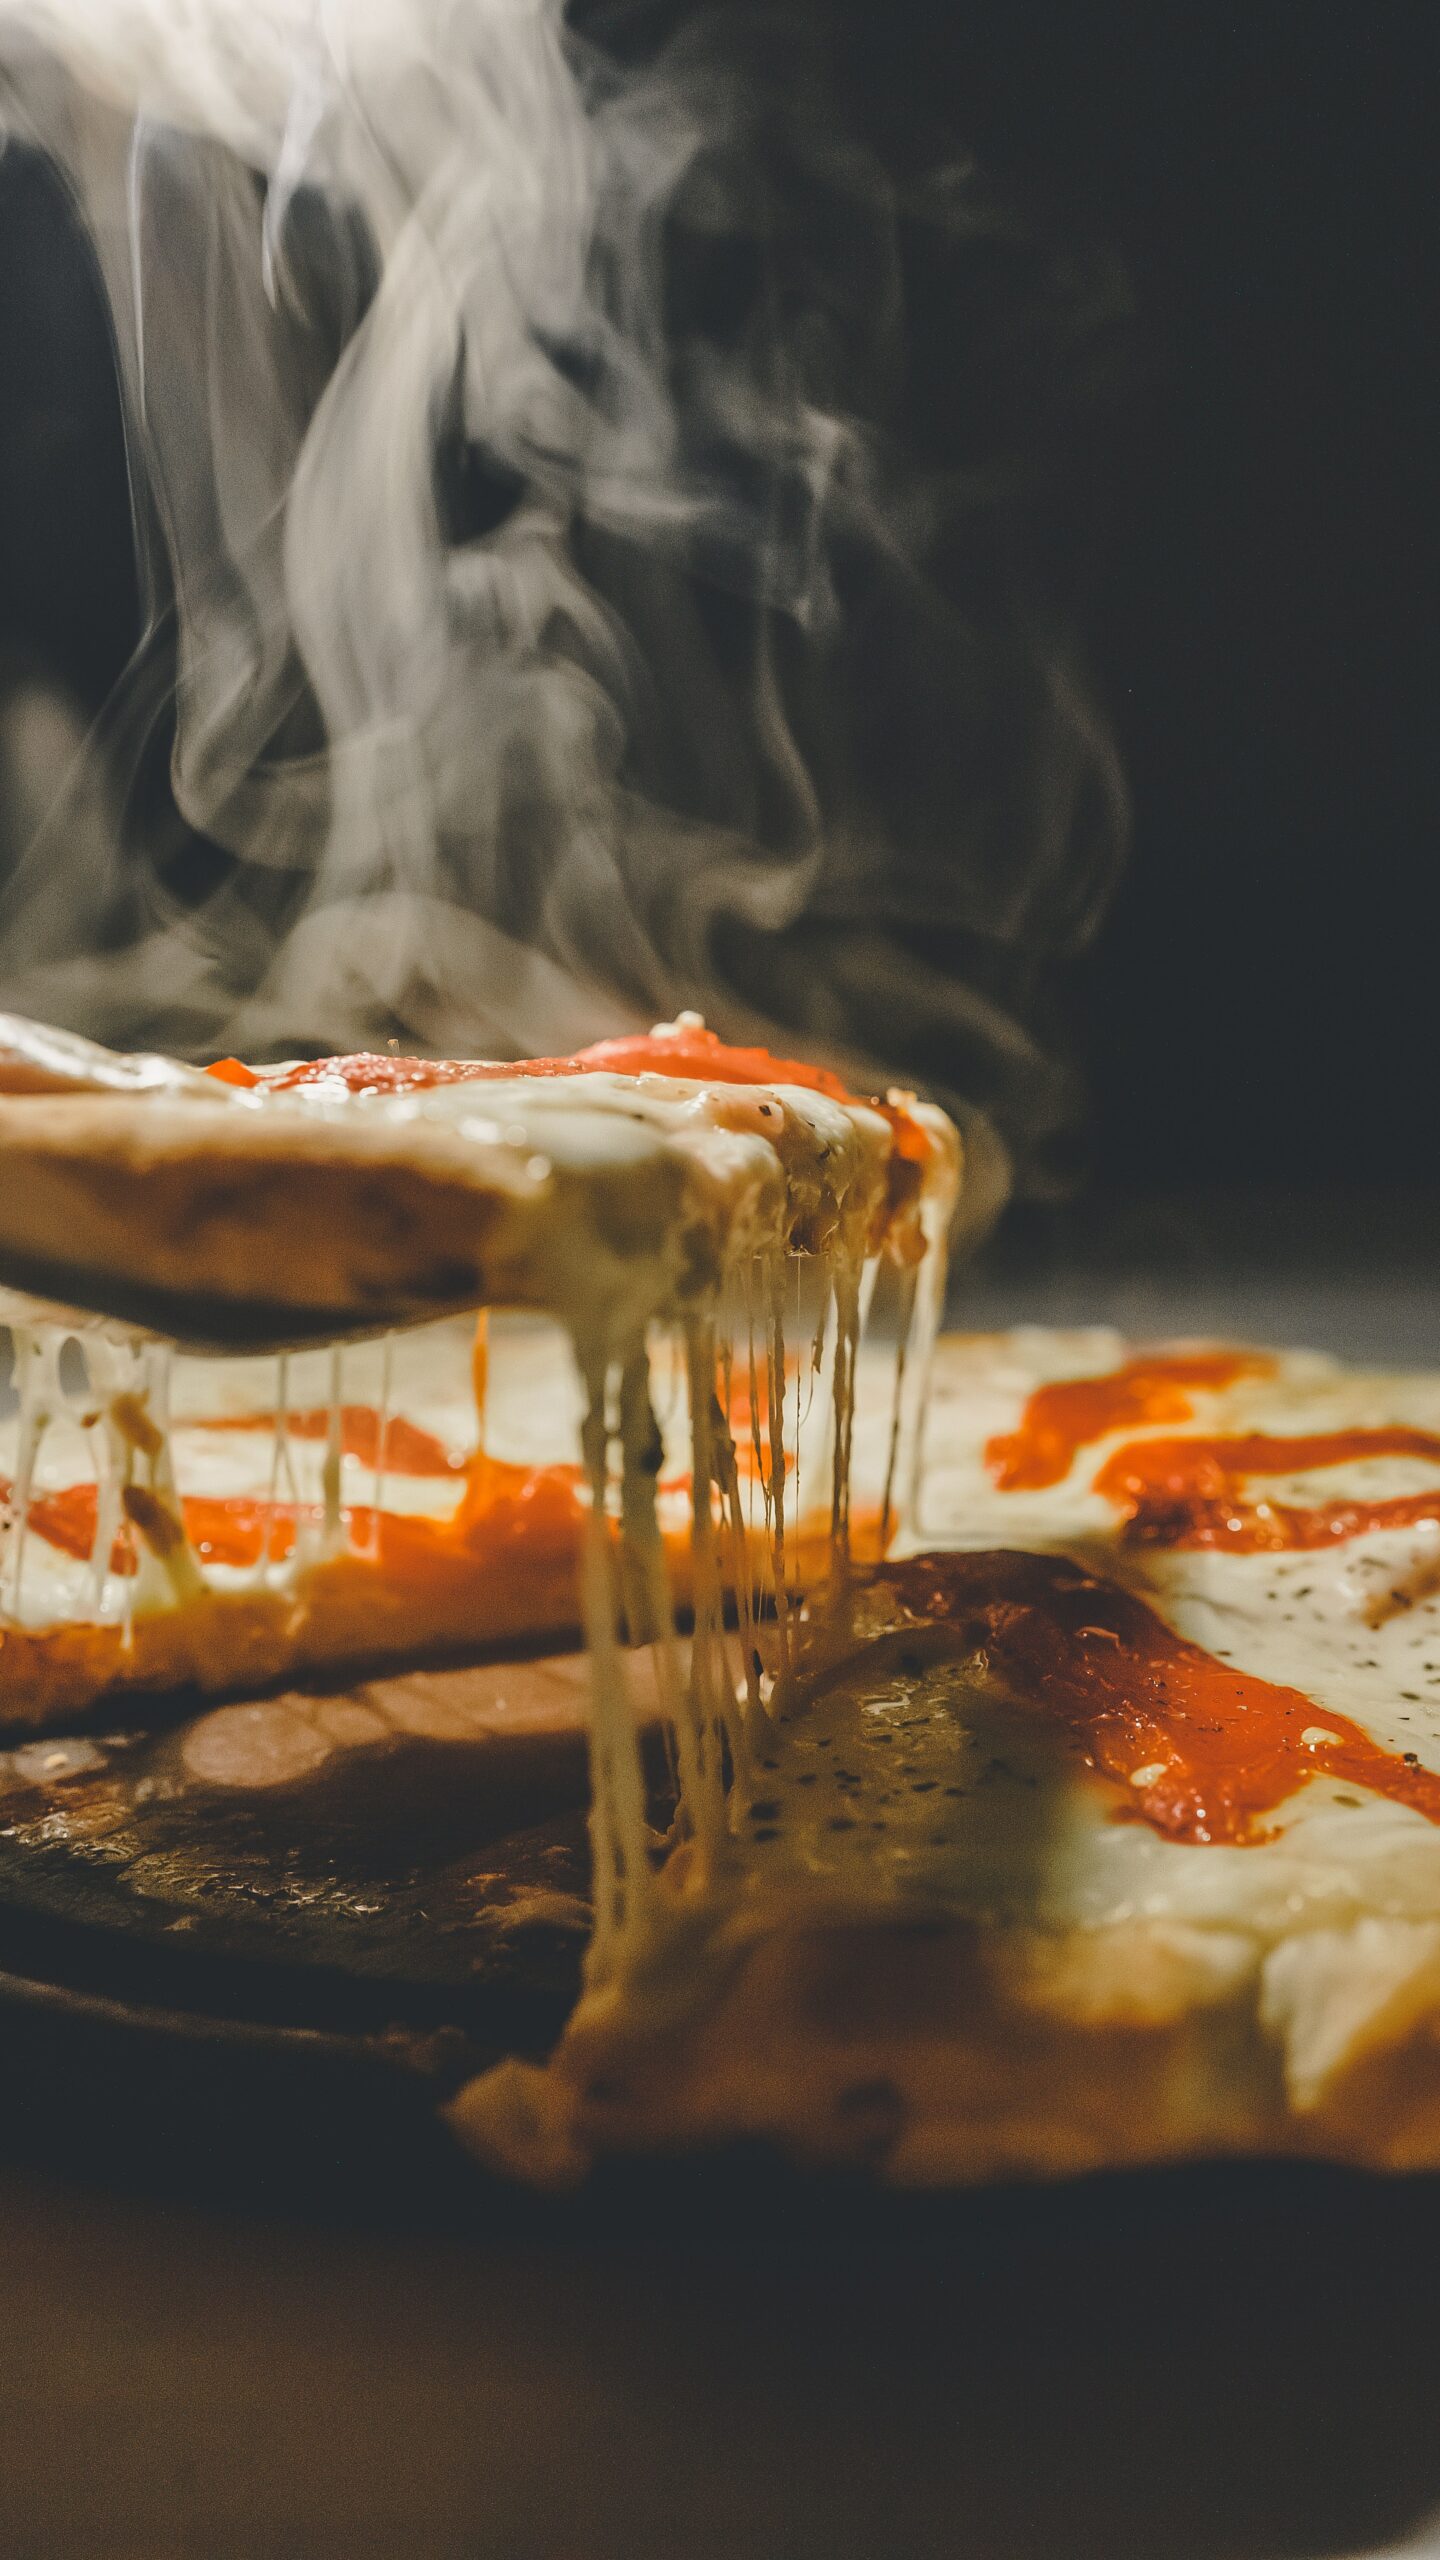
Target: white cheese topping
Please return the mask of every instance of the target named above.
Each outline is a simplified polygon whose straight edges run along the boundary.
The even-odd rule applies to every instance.
[[[754,1639],[757,1610],[777,1612],[782,1666],[790,1650],[788,1541],[803,1504],[804,1407],[821,1379],[828,1415],[831,1569],[843,1576],[849,1544],[858,1344],[886,1221],[893,1134],[883,1113],[797,1087],[707,1086],[661,1075],[493,1078],[398,1093],[353,1093],[337,1078],[237,1090],[152,1061],[142,1075],[85,1048],[61,1056],[14,1024],[0,1047],[0,1085],[43,1098],[0,1106],[34,1178],[15,1188],[6,1233],[46,1268],[73,1253],[77,1277],[103,1307],[117,1256],[147,1282],[148,1203],[174,1171],[215,1159],[227,1180],[260,1168],[238,1211],[203,1188],[203,1215],[170,1214],[160,1279],[168,1290],[282,1300],[305,1166],[354,1166],[358,1201],[375,1166],[482,1183],[499,1219],[483,1242],[486,1301],[546,1309],[569,1333],[584,1401],[580,1435],[588,1497],[580,1583],[594,1679],[595,1981],[645,1947],[653,1916],[653,1840],[618,1628],[655,1640],[680,1789],[676,1823],[701,1880],[723,1859],[769,1718]],[[18,1408],[5,1603],[11,1624],[32,1629],[83,1616],[124,1626],[197,1609],[242,1581],[304,1609],[327,1562],[351,1539],[343,1423],[348,1353],[327,1354],[317,1506],[283,1555],[264,1550],[243,1575],[196,1552],[187,1533],[169,1417],[171,1354],[153,1338],[109,1324],[85,1329],[80,1380],[63,1383],[61,1349],[83,1320],[28,1309],[15,1334]],[[903,1331],[882,1497],[888,1520],[910,1471],[959,1165],[949,1124],[930,1113],[931,1157],[911,1219],[921,1255]],[[656,1502],[664,1449],[652,1405],[651,1356],[667,1326],[679,1326],[687,1390],[694,1639],[682,1684]],[[58,1490],[84,1480],[73,1444],[86,1443],[95,1513],[84,1600],[54,1561],[38,1582],[30,1568],[43,1458],[65,1439]],[[279,1355],[264,1500],[299,1505],[294,1363]],[[797,1364],[791,1429],[788,1298],[797,1256],[818,1272],[808,1384]],[[134,1131],[136,1150],[116,1203],[110,1143]],[[368,1511],[394,1498],[378,1431]],[[746,1485],[732,1422],[737,1371],[747,1410]],[[91,1180],[105,1230],[70,1214]],[[278,1192],[262,1177],[292,1161],[302,1183]],[[385,1349],[379,1406],[390,1411],[395,1353]],[[225,1248],[230,1215],[246,1261],[238,1272]],[[338,1297],[347,1286],[344,1232],[336,1259]],[[764,1535],[752,1536],[758,1487]]]

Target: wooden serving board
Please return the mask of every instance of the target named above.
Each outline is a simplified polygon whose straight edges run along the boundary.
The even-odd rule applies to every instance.
[[[376,1681],[338,1693],[302,1692],[183,1714],[159,1726],[45,1738],[0,1755],[0,2131],[79,2154],[193,2156],[196,2146],[236,2150],[238,2166],[362,2168],[377,2144],[432,2143],[436,2101],[502,2052],[544,2053],[574,2002],[589,1924],[585,1660],[568,1656]],[[647,1710],[649,1664],[637,1656],[637,1706]]]

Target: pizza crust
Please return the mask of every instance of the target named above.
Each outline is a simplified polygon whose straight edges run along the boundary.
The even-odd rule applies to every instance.
[[[922,1149],[923,1165],[905,1153],[885,1111],[799,1086],[702,1084],[664,1073],[503,1074],[401,1091],[349,1091],[342,1078],[290,1085],[280,1072],[242,1088],[154,1059],[130,1063],[90,1049],[73,1066],[52,1056],[56,1035],[0,1019],[0,1282],[9,1289],[210,1347],[284,1342],[396,1326],[476,1305],[543,1308],[617,1358],[649,1319],[682,1317],[713,1302],[724,1277],[758,1256],[889,1253],[910,1263],[938,1245],[959,1184],[958,1138],[941,1113],[911,1105],[906,1145]]]
[[[1378,1770],[1342,1781],[1302,1767],[1246,1834],[1173,1836],[1140,1816],[1150,1767],[1107,1772],[1066,1733],[1045,1684],[1007,1690],[1003,1656],[868,1643],[865,1604],[822,1645],[804,1693],[756,1753],[760,1771],[731,1813],[730,1869],[703,1881],[687,1848],[670,1853],[660,1907],[625,1976],[593,1984],[544,2074],[516,2065],[461,2092],[450,2113],[458,2138],[506,2173],[563,2183],[614,2152],[711,2152],[757,2142],[806,2167],[862,2171],[897,2187],[1054,2177],[1207,2158],[1290,2156],[1396,2171],[1440,2168],[1440,1825]],[[1259,1481],[1301,1509],[1328,1498],[1381,1504],[1379,1523],[1307,1548],[1267,1553],[1129,1543],[1094,1479],[1137,1420],[1080,1445],[1063,1477],[1005,1493],[984,1456],[1042,1386],[1119,1370],[1131,1349],[1112,1335],[1033,1333],[943,1344],[934,1375],[920,1543],[1055,1557],[1112,1580],[1235,1673],[1298,1686],[1301,1747],[1332,1743],[1337,1720],[1354,1718],[1401,1781],[1440,1762],[1440,1581],[1428,1495],[1440,1458],[1440,1380],[1359,1374],[1307,1354],[1248,1359],[1225,1389],[1196,1395],[1195,1434],[1238,1434],[1258,1460],[1267,1432],[1294,1446],[1287,1468]],[[1415,1445],[1371,1455],[1364,1436],[1398,1427]],[[1428,1494],[1420,1516],[1388,1522],[1382,1505]],[[1100,1601],[1082,1634],[1101,1643],[1108,1624]],[[1306,1464],[1307,1433],[1333,1442]]]
[[[213,1347],[394,1326],[482,1304],[547,1304],[564,1253],[587,1265],[597,1296],[632,1286],[641,1265],[714,1271],[715,1245],[684,1212],[684,1166],[643,1147],[607,1166],[603,1189],[536,1159],[533,1148],[356,1110],[344,1118],[187,1100],[179,1104],[88,1096],[0,1101],[0,1264],[12,1286]]]
[[[489,2167],[542,2184],[572,2184],[607,2154],[707,2152],[760,2143],[805,2169],[858,2170],[900,2188],[1058,2177],[1208,2158],[1269,2155],[1313,2158],[1393,2171],[1440,2167],[1440,1927],[1370,1921],[1289,1941],[1267,1954],[1247,1934],[1146,1923],[1095,1933],[994,1932],[955,1923],[866,1924],[837,1919],[739,1931],[701,2009],[640,2028],[601,1995],[583,2003],[548,2069],[514,2063],[467,2086],[448,2110],[455,2135]]]

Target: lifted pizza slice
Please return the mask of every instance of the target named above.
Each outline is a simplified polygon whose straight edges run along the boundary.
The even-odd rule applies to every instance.
[[[0,1270],[16,1349],[6,1552],[0,1567],[0,1721],[40,1729],[112,1697],[181,1690],[239,1695],[297,1676],[538,1643],[602,1618],[654,1634],[703,1581],[748,1609],[760,1581],[778,1602],[847,1535],[854,1365],[863,1304],[883,1264],[918,1335],[932,1325],[959,1150],[944,1116],[906,1098],[860,1102],[826,1072],[727,1048],[689,1019],[648,1037],[529,1067],[364,1056],[267,1071],[124,1058],[13,1020],[0,1035]],[[493,1360],[477,1307],[551,1318],[570,1348],[565,1364],[510,1334]],[[828,1450],[801,1426],[819,1372]],[[876,1509],[893,1511],[891,1466]]]

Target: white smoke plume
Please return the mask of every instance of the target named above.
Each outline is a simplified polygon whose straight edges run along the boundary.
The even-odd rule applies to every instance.
[[[905,231],[1014,272],[1000,346],[1043,316],[1064,364],[1117,318],[1110,274],[1043,262],[961,166],[901,189],[827,99],[816,55],[774,18],[692,17],[642,43],[574,29],[555,0],[28,0],[0,17],[6,122],[65,169],[94,242],[112,315],[123,391],[147,629],[122,695],[0,894],[0,999],[107,1038],[270,1055],[398,1040],[457,1052],[546,1053],[696,1004],[727,1033],[799,1039],[877,1074],[919,1078],[988,1109],[1017,1150],[1038,1149],[1069,1109],[1068,1082],[1031,1020],[1048,965],[1085,937],[1124,839],[1124,786],[1064,620],[1026,553],[1027,456],[918,451],[911,429]],[[142,780],[168,746],[174,817],[156,834]],[[940,288],[929,325],[954,328]]]

